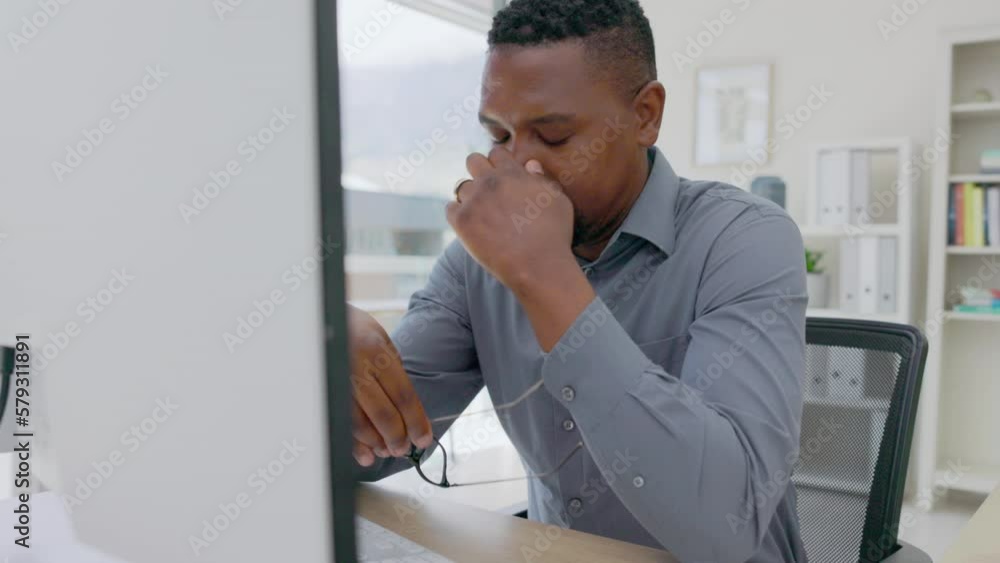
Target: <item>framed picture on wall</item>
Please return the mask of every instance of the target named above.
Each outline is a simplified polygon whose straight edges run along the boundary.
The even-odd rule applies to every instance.
[[[753,159],[764,165],[768,157],[766,149],[770,129],[771,111],[771,65],[767,63],[737,65],[700,68],[697,73],[695,103],[695,166],[708,166],[741,163],[749,159]],[[759,162],[761,154],[765,155],[764,162]]]

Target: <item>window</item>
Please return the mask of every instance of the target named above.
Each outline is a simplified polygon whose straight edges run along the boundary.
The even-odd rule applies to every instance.
[[[504,5],[504,0],[399,0],[400,3],[453,22],[478,30],[485,32],[489,29],[493,13]]]
[[[489,26],[495,0],[402,0],[398,5],[380,0],[361,2],[340,1],[342,117],[347,250],[348,300],[373,314],[389,331],[398,323],[413,292],[424,286],[437,257],[454,237],[445,219],[443,207],[452,196],[455,182],[466,175],[465,160],[470,152],[488,152],[492,144],[478,121],[481,76],[486,54],[486,31]],[[460,465],[470,466],[471,477],[495,477],[497,469],[507,476],[522,471],[518,458],[495,417],[475,416],[457,421],[442,442],[449,451],[450,465],[461,471]],[[498,508],[497,491],[473,492],[470,502],[488,508]],[[485,391],[470,404],[469,411],[489,410],[491,401]],[[404,488],[418,484],[408,472],[389,479]]]
[[[464,160],[470,152],[488,150],[489,140],[478,123],[479,79],[485,58],[485,34],[403,5],[378,0],[366,2],[341,2],[342,110],[345,202],[348,237],[349,298],[363,302],[405,301],[425,280],[437,256],[453,238],[441,209],[458,179],[466,175]],[[408,2],[439,13],[446,8],[443,2]],[[482,0],[480,8],[490,3]]]

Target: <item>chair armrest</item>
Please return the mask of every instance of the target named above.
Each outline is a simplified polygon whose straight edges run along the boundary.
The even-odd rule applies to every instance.
[[[882,560],[882,563],[932,563],[932,559],[928,554],[916,547],[903,541],[899,540],[900,549],[888,557]]]

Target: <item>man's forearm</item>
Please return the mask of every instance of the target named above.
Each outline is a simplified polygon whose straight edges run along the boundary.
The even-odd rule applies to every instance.
[[[595,298],[596,294],[570,252],[567,258],[551,262],[544,268],[536,268],[522,275],[511,289],[525,310],[542,350],[547,353],[552,350],[572,324]]]

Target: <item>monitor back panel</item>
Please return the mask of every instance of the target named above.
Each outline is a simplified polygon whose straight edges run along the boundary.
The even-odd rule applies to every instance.
[[[35,400],[46,403],[47,419],[38,414],[37,477],[62,494],[80,539],[125,560],[146,563],[331,560],[330,511],[321,267],[339,241],[320,238],[317,179],[313,2],[309,0],[178,2],[11,0],[0,6],[0,20],[20,37],[2,49],[4,125],[0,130],[0,172],[3,279],[0,283],[0,331],[32,334]]]

